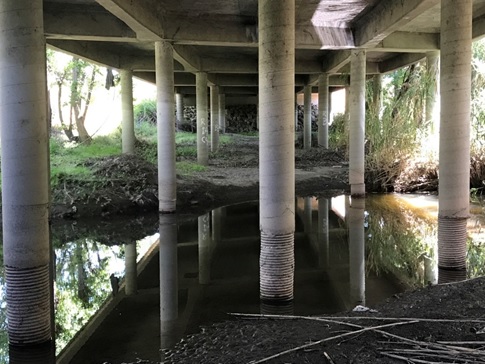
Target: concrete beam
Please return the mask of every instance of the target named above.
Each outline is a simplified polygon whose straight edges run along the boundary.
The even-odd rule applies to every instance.
[[[247,27],[242,23],[239,17],[235,17],[227,16],[223,18],[219,16],[218,17],[210,16],[196,16],[198,17],[188,16],[182,17],[178,14],[172,14],[168,13],[166,17],[167,21],[164,25],[166,39],[172,41],[174,45],[197,45],[220,46],[231,46],[235,47],[242,46],[246,47],[251,46],[258,47],[257,39],[253,41],[247,31]],[[173,21],[168,20],[173,18]]]
[[[155,60],[154,56],[150,55],[120,55],[120,64],[121,68],[126,69],[130,69],[136,71],[146,71],[155,72]],[[186,69],[178,62],[174,60],[174,71],[183,71]]]
[[[346,49],[355,47],[354,37],[350,28],[342,27],[332,27],[314,26],[310,25],[308,26],[303,26],[297,27],[295,37],[296,49]]]
[[[437,33],[421,33],[399,32],[394,32],[381,41],[375,48],[371,48],[366,51],[370,52],[374,51],[383,52],[383,51],[390,52],[398,52],[402,53],[406,52],[408,53],[425,52],[439,50],[440,46],[440,35]]]
[[[68,40],[48,39],[47,42],[48,46],[54,49],[73,55],[78,56],[101,66],[106,67],[106,66],[118,69],[122,69],[120,57],[116,52],[110,52],[102,42],[96,42],[78,41]]]
[[[442,1],[438,0],[387,0],[385,1],[379,1],[373,9],[357,22],[354,32],[355,42],[355,47],[367,47],[371,48],[376,46],[388,36],[402,27],[424,12],[435,6],[439,5]]]
[[[476,40],[482,38],[485,34],[485,16],[482,16],[478,18],[473,20],[472,31],[472,36],[473,40]]]
[[[158,15],[162,13],[159,2],[154,0],[137,0],[136,2],[131,0],[96,0],[100,5],[127,25],[137,34],[137,38],[141,40],[152,41],[160,40],[164,38],[164,34],[162,25],[164,20]]]
[[[133,42],[137,40],[135,32],[119,19],[98,6],[75,6],[71,5],[68,7],[61,4],[54,4],[49,2],[44,4],[44,31],[47,39],[79,40],[92,41]]]
[[[380,74],[381,72],[380,68],[380,64],[377,62],[366,62],[366,73],[367,75],[374,74]],[[340,72],[343,74],[350,74],[350,64],[348,64],[346,65],[340,69]]]
[[[329,76],[328,86],[331,87],[345,87],[350,85],[350,79],[349,75],[349,71],[348,74],[344,74],[336,75]],[[308,80],[308,84],[315,86],[316,86],[315,92],[318,93],[318,85],[319,75],[311,75]]]
[[[426,58],[426,53],[405,53],[403,54],[399,54],[392,58],[382,62],[379,65],[379,69],[380,73],[387,73],[398,69],[418,62]]]
[[[220,16],[181,17],[177,14],[171,15],[170,13],[164,18],[169,19],[175,19],[178,21],[167,21],[164,25],[166,39],[171,41],[175,44],[188,45],[226,46],[239,47],[258,47],[257,36],[254,26],[244,24],[240,17],[226,16],[222,20]],[[350,28],[336,27],[322,27],[305,25],[296,28],[296,49],[333,49],[352,48],[354,45],[353,35]]]
[[[256,86],[246,87],[228,87],[228,86],[220,88],[220,93],[226,94],[229,95],[258,95],[259,90],[257,84]]]
[[[344,51],[340,51],[328,53],[324,56],[322,62],[323,66],[322,73],[329,73],[327,74],[337,73],[342,67],[350,62],[350,53],[349,49]]]
[[[223,87],[226,86],[238,87],[253,86],[258,86],[258,74],[228,74],[222,73],[220,74],[208,74],[208,80],[210,83],[218,85]]]
[[[238,74],[243,73],[258,73],[258,62],[257,58],[250,58],[250,57],[235,59],[205,57],[201,59],[201,68],[204,72],[211,73],[234,73]]]
[[[174,83],[176,87],[195,86],[195,75],[191,73],[183,72],[174,72]],[[133,72],[133,76],[151,83],[155,84],[156,80],[155,79],[155,72],[138,71]]]
[[[195,72],[202,70],[202,64],[201,60],[199,56],[196,52],[194,47],[192,46],[174,45],[174,59],[184,66],[186,71]]]

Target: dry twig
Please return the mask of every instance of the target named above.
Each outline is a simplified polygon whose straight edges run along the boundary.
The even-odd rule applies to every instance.
[[[326,342],[353,335],[368,331],[375,331],[380,329],[385,328],[415,323],[416,322],[410,321],[400,322],[388,324],[381,325],[372,327],[366,327],[355,331],[342,334],[330,337],[300,346],[287,350],[281,352],[257,361],[251,361],[250,364],[257,364],[266,362],[272,359],[277,358],[290,353],[297,351]]]

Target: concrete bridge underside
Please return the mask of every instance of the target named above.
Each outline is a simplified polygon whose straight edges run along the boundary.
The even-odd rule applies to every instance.
[[[3,0],[0,4],[0,44],[4,50],[0,55],[0,115],[2,142],[2,189],[4,256],[8,285],[16,288],[7,293],[10,342],[17,344],[33,344],[51,339],[51,297],[49,288],[48,177],[48,135],[47,130],[45,45],[92,61],[156,83],[159,133],[159,211],[164,214],[176,214],[175,160],[174,156],[175,92],[196,95],[200,130],[198,150],[202,163],[207,163],[208,140],[207,99],[208,85],[217,87],[221,96],[241,94],[257,96],[259,101],[261,229],[264,285],[261,290],[262,299],[292,300],[292,252],[294,228],[294,95],[307,85],[322,88],[348,86],[350,74],[350,183],[353,197],[361,197],[365,191],[363,175],[365,117],[364,82],[366,75],[386,73],[441,52],[441,105],[446,107],[441,116],[440,187],[440,265],[447,269],[463,269],[468,211],[469,138],[471,41],[485,35],[485,0],[347,0],[343,1],[261,0]],[[273,260],[286,263],[284,277],[272,271]],[[273,289],[272,284],[285,281],[284,287]],[[317,90],[328,98],[328,90]],[[33,303],[40,309],[31,311]],[[323,129],[327,118],[321,118]]]

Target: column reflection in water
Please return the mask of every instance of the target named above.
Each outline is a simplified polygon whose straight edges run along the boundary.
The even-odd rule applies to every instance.
[[[312,232],[312,204],[313,198],[311,197],[305,197],[304,200],[304,210],[303,214],[304,218],[304,232],[308,234]]]
[[[212,249],[214,249],[217,244],[221,241],[222,217],[222,208],[217,208],[212,211]]]
[[[365,207],[365,199],[352,197],[349,208],[348,207],[346,217],[349,234],[349,259],[350,293],[350,302],[355,305],[365,305],[365,243],[364,239],[365,235],[364,227]]]
[[[210,249],[211,245],[210,218],[210,214],[208,213],[203,215],[198,218],[198,247],[199,257],[198,255],[199,263],[199,284],[210,284]]]
[[[177,259],[177,219],[175,214],[160,214],[160,224],[159,231],[160,235],[159,242],[159,251],[160,297],[160,332],[161,348],[168,348],[175,344],[176,340],[175,329],[178,316],[178,279],[177,274],[178,270]]]
[[[51,343],[46,343],[48,344],[35,345],[27,348],[23,347],[13,346],[9,346],[9,364],[55,364],[55,346]]]
[[[450,283],[454,282],[458,282],[466,280],[467,276],[467,271],[463,269],[457,270],[451,270],[439,268],[438,271],[438,284]]]
[[[125,291],[126,295],[135,295],[137,292],[137,255],[136,242],[134,242],[129,244],[125,244]]]
[[[328,270],[329,264],[329,199],[325,198],[319,198],[318,201],[318,224],[319,260],[319,267]]]

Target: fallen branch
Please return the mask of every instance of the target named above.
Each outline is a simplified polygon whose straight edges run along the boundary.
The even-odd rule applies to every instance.
[[[418,359],[411,359],[401,356],[395,354],[385,353],[387,352],[382,352],[381,354],[388,357],[404,361],[407,363],[412,363],[412,362],[416,363],[425,364],[443,364],[443,362],[439,361],[440,362],[422,360]]]
[[[277,358],[290,353],[297,351],[326,342],[353,335],[369,331],[378,331],[379,329],[416,323],[412,321],[407,321],[405,322],[400,322],[370,327],[360,329],[355,331],[334,336],[303,345],[287,350],[281,352],[257,361],[251,361],[250,364],[257,364],[266,362],[272,359]]]
[[[419,341],[410,339],[381,330],[381,328],[400,325],[408,323],[429,322],[449,322],[456,323],[483,322],[483,320],[467,319],[463,320],[443,319],[418,319],[404,318],[398,323],[384,325],[366,328],[363,326],[343,321],[335,320],[339,319],[343,320],[348,319],[387,320],[393,320],[391,321],[401,320],[400,318],[384,318],[362,317],[335,317],[332,319],[322,317],[276,315],[242,314],[232,313],[231,315],[236,316],[257,319],[302,319],[314,321],[318,321],[340,325],[344,325],[359,329],[359,330],[335,336],[282,352],[273,356],[266,358],[261,361],[251,362],[251,364],[258,364],[283,355],[289,353],[299,350],[306,347],[339,338],[359,334],[368,331],[373,331],[381,334],[386,337],[395,339],[401,341],[396,344],[407,344],[426,348],[420,352],[429,351],[434,351],[436,359],[441,358],[440,354],[445,354],[447,359],[467,362],[467,358],[456,358],[457,355],[469,355],[474,356],[473,360],[477,360],[476,355],[480,358],[485,356],[484,351],[470,348],[457,346],[459,342],[453,343],[456,345],[445,345],[440,342],[436,343]],[[411,358],[385,352],[381,352],[380,354],[399,359],[409,362],[430,364],[428,363],[442,363],[442,361],[434,362],[416,358]],[[485,361],[473,361],[476,363],[485,363]],[[401,349],[401,353],[406,352]],[[455,356],[450,359],[450,355]]]
[[[485,323],[485,319],[438,319],[416,318],[402,317],[404,318],[396,317],[382,317],[360,316],[302,316],[280,315],[249,314],[239,313],[229,313],[229,315],[240,317],[250,318],[257,319],[302,319],[319,321],[328,320],[332,321],[339,320],[365,320],[388,321],[409,321],[430,322],[453,323]]]
[[[335,364],[335,363],[331,358],[325,351],[323,354],[326,359],[327,359],[330,364]]]

